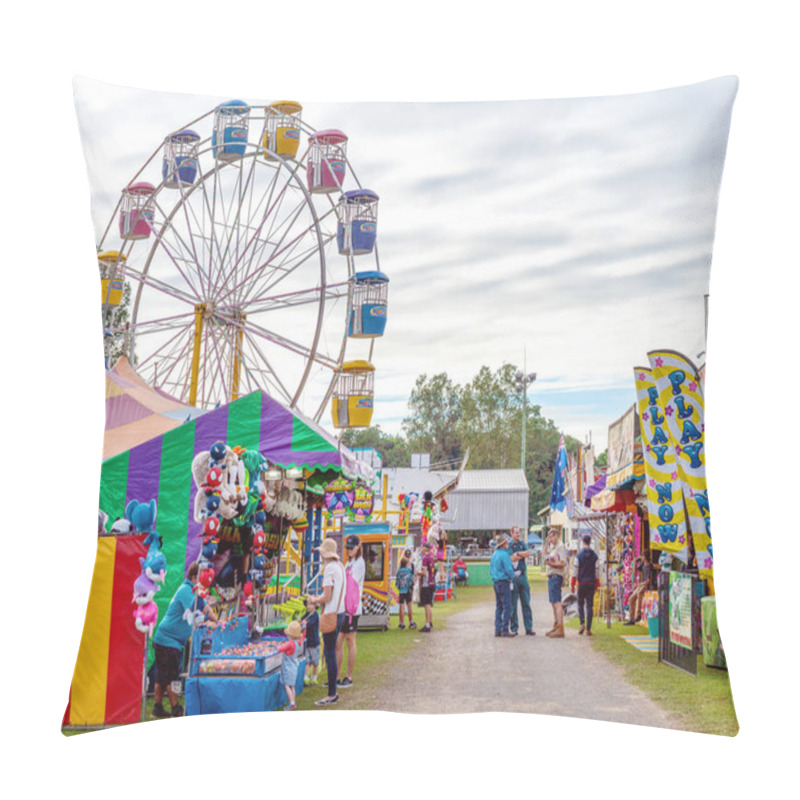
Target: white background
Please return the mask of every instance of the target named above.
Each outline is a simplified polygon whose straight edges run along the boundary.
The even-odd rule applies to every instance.
[[[534,795],[549,789],[601,797],[768,792],[789,780],[795,756],[797,703],[795,609],[784,604],[797,581],[796,469],[789,469],[797,407],[795,370],[797,255],[796,47],[788,4],[707,2],[637,3],[407,3],[162,3],[33,3],[4,20],[3,73],[3,383],[6,399],[3,472],[8,505],[3,523],[3,714],[7,787],[31,793],[70,791],[92,798],[113,790],[114,796],[286,792],[330,796],[354,780],[352,791],[394,797],[442,791]],[[103,421],[103,389],[89,192],[72,105],[70,80],[74,74],[156,90],[323,101],[532,99],[646,91],[734,73],[741,78],[723,181],[712,271],[707,390],[709,474],[720,620],[741,731],[735,739],[541,716],[507,714],[428,718],[331,712],[193,718],[63,739],[59,729],[83,622],[95,550],[94,531]]]

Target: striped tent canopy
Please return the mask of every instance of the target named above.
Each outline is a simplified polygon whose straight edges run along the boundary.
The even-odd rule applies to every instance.
[[[179,426],[184,422],[202,415],[203,411],[184,404],[167,394],[148,385],[136,372],[126,357],[122,355],[106,374],[105,385],[105,431],[103,447],[103,459],[107,459]]]
[[[185,567],[195,560],[200,550],[201,523],[195,522],[192,515],[197,489],[192,476],[191,468],[194,457],[219,440],[232,447],[238,446],[259,452],[271,463],[286,468],[294,467],[312,471],[334,471],[352,479],[361,477],[370,482],[373,476],[368,465],[360,462],[331,435],[299,414],[288,409],[262,391],[257,391],[229,404],[217,408],[103,462],[101,471],[100,508],[113,520],[123,515],[129,501],[149,502],[153,498],[157,503],[157,529],[163,541],[163,550],[171,570],[168,580],[174,579],[174,589],[179,585]]]

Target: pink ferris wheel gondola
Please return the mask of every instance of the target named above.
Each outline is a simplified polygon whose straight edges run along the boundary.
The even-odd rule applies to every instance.
[[[309,192],[314,193],[329,193],[341,191],[346,172],[346,150],[348,138],[342,131],[335,129],[330,129],[317,132],[309,136],[309,152],[307,164],[307,177]]]
[[[128,185],[122,192],[121,206],[119,216],[119,225],[120,235],[123,240],[140,240],[149,238],[154,217],[153,206],[153,195],[155,188],[152,184],[145,182],[139,182]]]

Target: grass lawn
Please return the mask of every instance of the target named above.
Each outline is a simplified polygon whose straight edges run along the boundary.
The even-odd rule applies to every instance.
[[[739,731],[727,671],[706,667],[699,655],[696,677],[663,663],[659,663],[657,653],[641,652],[623,640],[621,636],[644,635],[648,630],[638,625],[629,627],[614,621],[608,629],[605,620],[596,620],[592,627],[592,646],[614,663],[622,666],[626,679],[644,692],[655,702],[667,711],[676,715],[682,728],[698,732],[734,736]],[[565,626],[576,631],[579,626],[578,618],[566,620]]]
[[[390,629],[386,632],[369,630],[359,631],[357,638],[357,659],[354,679],[358,687],[357,694],[350,695],[347,688],[339,692],[340,700],[333,708],[353,710],[374,708],[376,699],[382,685],[390,676],[397,661],[407,655],[427,634],[421,634],[418,630],[398,630],[398,617],[392,616],[390,620]],[[469,586],[457,588],[457,600],[435,603],[433,609],[433,623],[435,629],[446,627],[448,617],[479,603],[493,601],[494,593],[492,586]],[[326,675],[324,664],[324,654],[320,651],[319,686],[306,687],[297,698],[298,709],[313,709],[315,702],[327,694]],[[414,619],[420,627],[424,624],[424,612],[415,606],[413,610]]]

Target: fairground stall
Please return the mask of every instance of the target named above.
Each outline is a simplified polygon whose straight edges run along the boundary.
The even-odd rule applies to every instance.
[[[212,603],[223,625],[206,637],[211,651],[197,654],[193,635],[187,671],[192,680],[192,694],[186,697],[187,713],[207,713],[210,708],[239,711],[246,701],[255,710],[267,710],[280,694],[247,684],[249,700],[221,701],[235,677],[270,680],[276,660],[267,653],[290,621],[299,617],[302,604],[297,602],[305,586],[304,574],[285,553],[287,540],[294,534],[306,555],[322,540],[322,515],[304,482],[318,473],[341,475],[356,482],[372,478],[343,446],[311,422],[259,391],[199,416],[102,462],[100,510],[109,527],[136,535],[100,536],[86,624],[64,724],[69,727],[92,727],[141,720],[144,677],[153,656],[146,658],[152,636],[192,562],[201,564],[196,593]],[[237,663],[243,672],[229,671]]]

